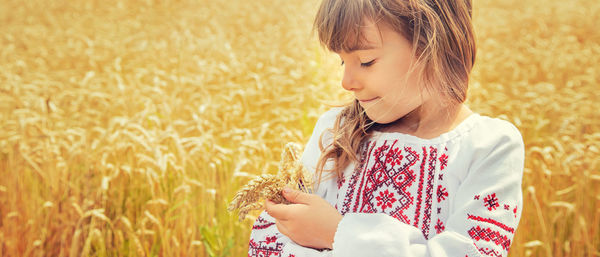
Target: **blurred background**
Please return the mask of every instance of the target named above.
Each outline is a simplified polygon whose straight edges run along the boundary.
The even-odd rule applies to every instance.
[[[78,1],[56,0],[0,0],[0,256],[246,256],[252,217],[241,222],[225,208],[237,190],[256,174],[275,173],[283,145],[288,142],[306,143],[319,116],[333,104],[343,103],[349,97],[340,86],[341,70],[338,57],[321,48],[310,28],[319,0],[226,0],[96,0]],[[474,4],[474,21],[478,42],[478,55],[470,84],[468,105],[476,112],[509,120],[521,130],[526,146],[523,216],[511,248],[510,256],[600,256],[600,93],[600,0],[477,0]]]

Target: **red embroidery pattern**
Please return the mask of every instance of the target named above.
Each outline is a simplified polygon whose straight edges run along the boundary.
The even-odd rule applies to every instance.
[[[428,164],[428,180],[426,192],[427,192],[426,197],[426,203],[423,223],[422,228],[425,238],[428,239],[430,226],[429,226],[431,218],[431,214],[432,196],[433,186],[435,175],[435,169],[437,157],[437,149],[429,146],[430,154],[430,158]]]
[[[495,193],[488,195],[483,199],[485,207],[487,207],[489,211],[495,210],[499,205],[498,200]]]
[[[261,241],[257,242],[251,239],[249,245],[249,249],[248,256],[255,257],[253,256],[268,257],[280,257],[283,246],[283,243],[279,243],[275,241],[270,241],[269,239],[266,241]]]
[[[438,203],[446,199],[447,196],[448,198],[448,193],[446,189],[447,188],[442,187],[442,185],[438,185],[437,191],[437,195],[438,199],[437,198]]]
[[[480,199],[480,195],[475,195],[474,198],[474,200],[479,200]]]
[[[439,159],[440,163],[440,170],[444,170],[447,165],[448,161],[448,157],[445,153],[441,155]],[[444,149],[447,151],[447,148]]]
[[[506,204],[504,204],[504,209],[506,210],[510,210],[510,206]]]
[[[258,230],[265,229],[275,224],[274,222],[270,222],[266,220],[261,216],[260,216],[256,219],[255,223],[252,228],[254,230]]]
[[[478,249],[480,253],[490,256],[497,257],[502,257],[502,254],[492,249],[486,248],[476,248]]]
[[[400,165],[403,158],[402,154],[401,156],[401,150],[398,148],[394,148],[396,149],[391,149],[391,150],[387,152],[385,161],[387,165],[388,164],[395,165]]]
[[[338,178],[337,185],[338,190],[336,194],[336,199],[339,199],[339,194],[344,183],[345,183],[346,179],[343,175],[341,178]],[[338,209],[338,204],[336,201],[335,206],[335,208]]]
[[[346,191],[343,200],[339,206],[340,213],[385,213],[405,223],[421,229],[425,238],[429,238],[429,231],[432,227],[431,222],[432,203],[435,196],[440,201],[448,197],[447,189],[442,187],[438,192],[434,192],[434,182],[437,177],[436,172],[440,163],[438,156],[438,149],[434,147],[423,147],[418,151],[409,146],[398,146],[400,141],[396,140],[384,141],[367,141],[360,150],[361,159],[355,170],[345,183]]]
[[[438,206],[443,206],[438,203],[440,203],[444,200],[446,200],[449,196],[449,194],[446,187],[445,187],[441,184],[443,180],[443,173],[441,173],[445,168],[447,165],[448,161],[448,157],[446,153],[442,153],[442,154],[438,159],[440,167],[440,174],[438,175],[438,179],[440,183],[437,188],[437,198]],[[443,222],[438,218],[436,225],[434,227],[436,231],[437,235],[445,230],[445,226]],[[437,214],[442,214],[441,213],[442,209],[441,207],[437,207]],[[447,148],[444,148],[445,152],[447,152]],[[440,217],[439,215],[437,216]]]
[[[438,219],[436,224],[435,227],[436,231],[438,234],[442,232],[443,230],[444,232],[445,227],[443,223],[440,219]]]
[[[504,249],[508,251],[510,247],[511,241],[507,236],[501,234],[500,232],[487,228],[484,229],[479,226],[473,227],[469,230],[468,229],[468,233],[473,239],[477,241],[482,240],[495,243],[495,244],[500,246]]]
[[[360,165],[358,165],[350,179],[350,184],[346,192],[344,199],[345,199],[340,211],[341,214],[343,215],[351,211],[351,203],[350,200],[354,194],[355,189],[357,181],[360,176],[364,166],[365,166],[366,161],[371,154],[372,147],[367,143],[360,155],[361,157]],[[356,204],[355,207],[352,211],[356,213]],[[337,204],[336,207],[337,210]]]
[[[469,214],[466,215],[468,215],[468,219],[484,222],[495,225],[501,228],[506,231],[514,234],[514,229],[502,223],[490,218],[484,218],[482,217]]]
[[[420,170],[420,174],[419,178],[420,178],[418,186],[418,199],[416,207],[416,211],[414,219],[414,224],[412,224],[416,227],[418,227],[420,211],[421,209],[422,195],[424,175],[425,164],[427,157],[427,152],[425,147],[422,148],[423,152],[423,160],[421,164]]]
[[[517,215],[517,206],[516,205],[514,209],[513,210],[514,216],[516,219]]]
[[[343,178],[339,178],[337,182],[338,191],[340,188],[341,190],[341,188],[345,182],[345,177],[341,177]]]
[[[416,153],[409,148],[403,149],[406,153],[400,158],[401,151],[396,149],[391,153],[385,153],[385,150],[394,149],[394,144],[398,141],[394,141],[391,146],[386,144],[387,140],[383,145],[375,149],[375,143],[370,147],[369,156],[373,153],[372,158],[366,159],[364,172],[357,172],[351,177],[350,188],[358,188],[353,200],[352,190],[349,190],[344,203],[345,207],[353,204],[352,212],[356,212],[371,213],[376,212],[385,213],[394,217],[404,222],[408,222],[408,216],[403,213],[413,203],[413,197],[407,190],[415,180],[415,174],[410,168],[418,161],[419,157]],[[395,201],[389,201],[384,205],[378,205],[375,197],[384,194],[386,189],[390,193],[394,193],[394,197]],[[404,165],[397,165],[396,159],[404,159]]]
[[[397,201],[396,200],[394,197],[394,194],[390,193],[386,188],[385,192],[381,192],[380,191],[379,196],[376,197],[377,202],[377,206],[383,207],[382,208],[382,210],[385,210],[387,208],[391,208],[393,203]]]
[[[266,244],[270,244],[276,242],[277,238],[276,236],[270,236],[272,237],[267,237],[266,240]]]

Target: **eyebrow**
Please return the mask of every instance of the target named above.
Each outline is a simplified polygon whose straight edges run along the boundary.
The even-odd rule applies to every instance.
[[[378,46],[370,45],[360,45],[352,47],[349,50],[349,52],[359,51],[362,50],[369,50],[378,48]]]

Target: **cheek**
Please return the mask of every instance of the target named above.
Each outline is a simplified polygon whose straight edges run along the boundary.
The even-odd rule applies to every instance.
[[[406,81],[404,76],[400,76],[396,74],[392,75],[388,74],[381,86],[381,93],[384,98],[386,105],[394,104],[396,102],[404,102],[409,98],[413,91],[411,85]]]
[[[393,79],[393,83],[390,83],[389,93],[393,99],[404,102],[413,102],[415,98],[421,98],[423,91],[418,79],[416,79],[416,73],[408,73],[397,73]]]
[[[397,73],[393,73],[393,71],[384,70],[380,70],[372,75],[371,84],[375,86],[373,87],[380,97],[387,96],[391,94],[393,95],[394,91],[398,91],[399,89],[405,83],[402,83],[402,79]]]
[[[367,109],[367,113],[368,117],[378,123],[385,124],[396,121],[409,113],[419,106],[421,102],[421,96],[413,90],[411,88],[403,87],[396,85],[396,89],[385,92],[385,95],[381,102],[371,108]]]

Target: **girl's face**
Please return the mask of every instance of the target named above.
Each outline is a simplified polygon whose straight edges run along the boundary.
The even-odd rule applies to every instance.
[[[420,108],[431,97],[418,82],[416,72],[408,72],[415,61],[412,55],[412,49],[411,42],[385,24],[381,23],[377,25],[367,20],[361,30],[363,41],[361,46],[348,52],[342,51],[338,53],[342,60],[344,71],[342,82],[343,88],[354,93],[355,98],[359,101],[361,106],[365,109],[367,116],[376,123],[385,124],[393,122]]]

